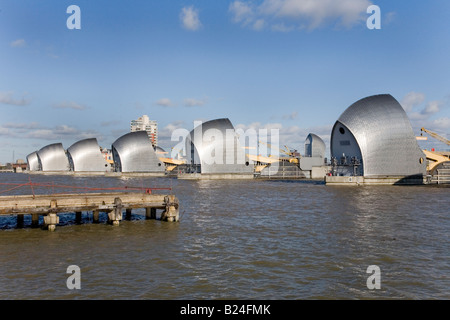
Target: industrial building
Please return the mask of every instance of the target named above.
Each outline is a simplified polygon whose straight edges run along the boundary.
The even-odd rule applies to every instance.
[[[342,181],[362,183],[379,183],[383,184],[400,183],[416,183],[422,181],[426,173],[426,158],[418,144],[409,120],[403,108],[395,98],[388,94],[382,94],[368,97],[357,101],[345,110],[336,122],[332,130],[331,137],[332,177],[327,177],[327,182],[332,183]],[[351,177],[342,179],[333,177]]]
[[[112,145],[112,151],[115,171],[118,172],[128,173],[132,172],[137,173],[160,173],[164,174],[164,164],[159,159],[145,131],[138,131],[134,132],[131,132],[124,135],[117,139]]]
[[[205,122],[195,127],[185,139],[188,173],[198,173],[205,177],[206,176],[218,175],[224,177],[227,175],[234,178],[253,178],[253,164],[245,157],[245,152],[240,143],[234,127],[228,118],[222,118]]]

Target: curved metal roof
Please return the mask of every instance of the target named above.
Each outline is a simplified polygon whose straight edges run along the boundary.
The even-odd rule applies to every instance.
[[[357,143],[361,152],[364,176],[396,175],[400,176],[417,175],[426,173],[425,155],[419,147],[408,118],[405,111],[395,98],[388,94],[382,94],[368,97],[357,101],[345,110],[334,125],[331,138],[331,155],[337,157],[342,156],[336,151],[342,143],[340,136],[344,136],[345,130],[350,131]]]
[[[65,151],[61,143],[55,143],[46,146],[37,151],[38,158],[39,158],[42,171],[69,171],[70,168],[68,159]]]
[[[324,158],[325,156],[325,151],[326,147],[324,141],[318,136],[316,134],[310,133],[307,137],[305,141],[305,156],[308,157],[320,157]]]
[[[245,153],[239,142],[236,132],[231,122],[228,118],[222,118],[205,122],[193,129],[186,138],[186,146],[188,163],[201,165],[201,173],[253,173],[253,168],[245,157]]]
[[[39,157],[38,158],[37,152],[33,152],[26,157],[27,161],[27,169],[30,171],[39,171],[41,170],[40,166]]]
[[[112,144],[112,148],[114,161],[116,167],[116,171],[127,172],[164,172],[164,166],[157,156],[149,139],[146,131],[137,131],[135,132],[131,132],[124,135],[119,138]]]
[[[69,157],[71,168],[74,171],[105,171],[107,167],[107,164],[102,155],[96,138],[91,138],[79,141],[71,145],[67,150]]]

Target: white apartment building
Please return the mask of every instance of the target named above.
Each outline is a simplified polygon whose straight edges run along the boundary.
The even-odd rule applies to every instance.
[[[158,132],[157,121],[153,120],[150,120],[148,116],[146,115],[142,115],[144,116],[140,117],[136,120],[132,120],[130,126],[130,130],[131,132],[140,131],[146,131],[149,138],[153,146],[154,147],[158,146]]]

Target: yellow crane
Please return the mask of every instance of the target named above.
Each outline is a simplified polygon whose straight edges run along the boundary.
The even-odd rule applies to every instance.
[[[280,152],[290,157],[295,158],[300,156],[300,154],[295,151],[297,150],[291,151],[289,147],[285,145],[284,144],[285,149],[277,148]],[[258,142],[267,145],[269,148],[274,149],[275,149],[272,145],[266,142],[260,141]]]
[[[426,129],[423,126],[421,129],[421,135],[422,137],[422,132],[426,132],[427,133],[434,138],[448,145],[450,145],[450,140],[447,139],[443,137],[436,133]]]
[[[258,142],[266,145],[271,149],[277,149],[282,153],[287,155],[289,157],[279,157],[271,155],[267,156],[257,155],[253,155],[247,154],[247,157],[251,160],[255,162],[256,164],[255,168],[256,172],[260,172],[263,169],[271,164],[282,161],[286,161],[287,160],[292,163],[297,163],[299,162],[298,157],[295,156],[294,152],[291,152],[287,146],[285,146],[286,150],[279,148],[275,148],[270,144],[266,142],[260,141]]]
[[[431,171],[435,168],[440,164],[444,162],[450,161],[449,157],[442,155],[432,151],[424,150],[423,151],[426,156],[427,160],[430,160],[427,166],[427,171]],[[422,136],[422,132],[426,132],[427,133],[434,138],[448,145],[450,145],[450,140],[447,139],[432,131],[428,130],[423,127],[421,129],[421,138]]]

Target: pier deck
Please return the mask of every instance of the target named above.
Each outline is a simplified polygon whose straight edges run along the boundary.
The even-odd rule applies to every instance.
[[[141,208],[146,208],[146,217],[156,219],[156,210],[160,209],[164,210],[161,215],[161,220],[168,221],[179,221],[178,199],[173,195],[165,195],[146,193],[124,192],[109,192],[107,193],[85,193],[41,195],[30,195],[0,196],[0,215],[17,215],[18,225],[23,219],[23,214],[32,214],[32,224],[36,225],[40,214],[44,216],[44,226],[50,230],[54,230],[59,221],[58,213],[62,213],[73,212],[81,215],[82,211],[93,211],[94,222],[98,222],[98,212],[108,212],[108,222],[117,225],[122,219],[123,209],[130,215],[132,209]]]

